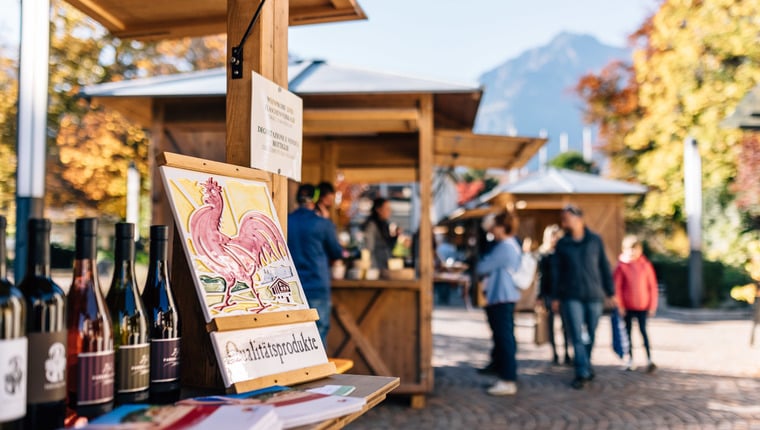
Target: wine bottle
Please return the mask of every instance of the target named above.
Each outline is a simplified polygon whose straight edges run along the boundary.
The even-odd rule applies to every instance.
[[[65,297],[63,291],[50,277],[50,236],[51,224],[48,219],[30,219],[28,223],[28,253],[26,274],[19,287],[26,301],[26,330],[28,339],[29,373],[27,395],[27,413],[24,424],[26,429],[57,429],[63,427],[66,414],[66,342]]]
[[[68,340],[67,353],[67,386],[69,405],[78,415],[90,418],[109,412],[113,408],[114,390],[114,362],[113,335],[110,317],[100,288],[96,262],[96,246],[97,220],[93,218],[76,219],[75,233],[76,241],[73,282],[67,298],[67,336]]]
[[[150,230],[150,253],[148,277],[142,294],[142,298],[147,311],[151,342],[150,399],[151,403],[160,404],[176,402],[179,398],[180,392],[179,370],[180,362],[179,350],[180,346],[179,319],[167,273],[168,227],[163,225],[153,225]]]
[[[117,223],[115,227],[115,243],[114,272],[110,289],[106,297],[106,301],[112,321],[116,354],[116,404],[146,402],[149,397],[150,367],[150,348],[146,313],[135,281],[134,268],[135,247],[134,236],[134,223]]]
[[[6,218],[0,215],[0,377],[2,377],[2,389],[0,389],[0,429],[7,430],[23,428],[23,418],[26,412],[27,368],[27,339],[25,335],[25,306],[24,299],[20,291],[9,282],[6,276],[6,246],[5,242]]]

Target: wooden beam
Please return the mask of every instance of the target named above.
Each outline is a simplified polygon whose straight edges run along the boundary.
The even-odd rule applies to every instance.
[[[264,4],[259,21],[253,28],[249,39],[243,47],[244,69],[242,79],[232,79],[230,69],[227,70],[226,123],[226,158],[229,163],[250,167],[251,157],[250,145],[251,131],[252,70],[287,89],[287,40],[289,0],[269,0]],[[227,0],[227,10],[228,58],[231,58],[231,49],[241,41],[253,13],[258,5],[258,0]],[[278,175],[272,175],[272,192],[274,204],[284,232],[287,232],[287,179]]]
[[[417,110],[413,108],[385,108],[345,109],[327,108],[325,109],[304,109],[303,116],[304,121],[392,121],[396,120],[405,121],[417,121],[419,116]]]
[[[347,136],[366,135],[372,135],[380,133],[410,133],[416,131],[416,123],[408,121],[307,121],[305,120],[303,124],[304,128],[304,135],[311,136],[329,135],[336,136],[343,135]]]
[[[361,8],[342,8],[338,9],[330,7],[304,7],[302,8],[295,8],[291,11],[291,15],[289,23],[293,26],[302,25],[355,20],[362,19],[366,19],[366,16]]]
[[[138,25],[127,25],[124,29],[111,31],[113,34],[121,38],[131,38],[143,40],[157,40],[186,37],[196,37],[214,34],[223,33],[225,29],[226,16],[222,15],[220,16],[215,16],[163,21],[146,21]]]
[[[432,211],[434,163],[434,104],[433,95],[429,94],[421,97],[420,101],[419,142],[419,179],[421,199],[420,209],[419,244],[419,271],[421,288],[420,297],[420,370],[420,383],[427,387],[427,391],[433,390],[434,376],[432,361],[433,340],[432,336],[433,280],[434,262],[433,249],[432,222],[430,216]]]
[[[492,157],[470,157],[447,155],[435,155],[435,165],[439,167],[467,167],[475,169],[479,169],[498,168],[507,169],[515,167],[514,158],[510,157],[500,157],[496,156]]]
[[[340,170],[343,175],[346,182],[353,183],[412,183],[417,181],[418,173],[417,169],[413,168],[344,168]]]
[[[70,4],[97,21],[112,32],[123,30],[125,26],[122,20],[119,19],[103,7],[101,3],[93,0],[67,0]]]

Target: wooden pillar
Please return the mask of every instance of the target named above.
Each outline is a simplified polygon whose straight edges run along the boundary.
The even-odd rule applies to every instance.
[[[288,24],[289,0],[267,0],[264,6],[259,20],[252,30],[243,50],[243,78],[232,80],[229,66],[227,70],[226,126],[226,161],[232,164],[250,166],[251,154],[250,140],[251,134],[251,110],[252,88],[251,72],[255,71],[283,87],[288,88]],[[227,47],[229,60],[232,47],[239,44],[258,5],[259,0],[227,0]],[[284,232],[286,233],[288,183],[285,177],[273,174],[272,189],[273,200]]]
[[[420,215],[419,238],[420,299],[420,381],[427,391],[431,391],[434,383],[434,374],[432,364],[433,341],[432,336],[433,280],[434,263],[433,252],[432,222],[430,217],[432,205],[433,185],[434,150],[434,119],[433,94],[422,95],[420,100],[419,113],[419,179],[421,200]],[[424,407],[424,397],[418,396],[412,398],[412,407]]]
[[[267,0],[257,23],[244,46],[243,61],[243,77],[232,81],[230,67],[227,70],[226,125],[226,162],[247,167],[251,165],[251,121],[252,75],[253,70],[283,87],[287,87],[287,40],[289,0]],[[196,295],[187,260],[182,252],[174,252],[172,260],[172,278],[178,307],[183,318],[182,337],[191,341],[183,341],[181,352],[181,362],[188,364],[181,367],[181,379],[184,386],[222,389],[224,386],[211,342],[206,332],[205,319]],[[227,0],[228,65],[232,47],[239,44],[258,5],[259,0]],[[271,174],[272,180],[271,193],[283,231],[286,235],[288,188],[287,177]],[[179,233],[175,232],[173,249],[181,250],[183,246]]]

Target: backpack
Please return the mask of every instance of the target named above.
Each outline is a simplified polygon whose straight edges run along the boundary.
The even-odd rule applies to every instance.
[[[516,287],[521,290],[526,290],[534,283],[537,271],[537,267],[538,263],[535,257],[531,254],[522,252],[515,242],[515,245],[521,253],[520,263],[518,267],[515,271],[510,270],[509,272]]]

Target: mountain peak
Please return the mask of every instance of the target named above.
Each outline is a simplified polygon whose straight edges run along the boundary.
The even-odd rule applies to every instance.
[[[567,132],[570,149],[580,150],[583,125],[580,102],[572,90],[582,75],[592,72],[596,72],[613,60],[630,60],[631,56],[629,49],[610,46],[601,42],[592,35],[563,31],[544,45],[527,50],[517,56],[482,74],[479,80],[485,90],[475,128],[477,132],[501,134],[516,129],[520,135],[538,135],[542,129],[549,133],[548,154],[550,159],[559,152],[559,135]],[[538,165],[534,160],[532,167]]]

